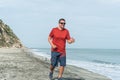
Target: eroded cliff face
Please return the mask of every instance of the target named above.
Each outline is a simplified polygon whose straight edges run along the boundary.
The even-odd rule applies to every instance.
[[[13,47],[20,48],[23,46],[20,41],[18,37],[13,33],[12,29],[10,29],[10,27],[8,25],[4,24],[2,20],[0,18],[0,48],[5,47],[11,47],[9,48]]]

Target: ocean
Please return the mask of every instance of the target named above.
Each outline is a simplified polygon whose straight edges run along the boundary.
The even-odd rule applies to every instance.
[[[119,77],[120,71],[120,49],[69,49],[65,50],[67,51],[67,64],[72,65],[86,69],[90,71],[104,75],[108,77],[113,80],[120,80],[120,75]],[[51,52],[50,49],[46,48],[32,48],[31,51],[32,49],[33,53],[39,56],[43,56],[50,59]]]

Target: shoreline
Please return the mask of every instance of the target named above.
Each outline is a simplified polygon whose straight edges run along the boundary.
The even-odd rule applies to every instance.
[[[46,58],[40,56],[36,56],[35,54],[30,51],[30,49],[26,48],[19,48],[21,49],[15,48],[0,48],[0,74],[1,72],[0,77],[0,79],[13,80],[49,80],[48,76],[49,72],[49,69],[50,61]],[[70,65],[67,65],[65,69],[65,71],[63,75],[63,80],[112,80],[110,79],[105,76],[95,73],[92,72],[85,69]],[[54,75],[54,79],[53,80],[57,77],[58,72],[58,68],[56,68],[55,71]]]

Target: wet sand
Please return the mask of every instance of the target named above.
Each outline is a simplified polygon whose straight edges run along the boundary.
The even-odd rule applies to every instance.
[[[49,60],[48,60],[45,58],[38,56],[40,57],[37,57],[31,52],[26,48],[16,49],[18,48],[0,48],[0,80],[49,80],[48,76],[49,72]],[[85,69],[76,67],[74,66],[67,65],[67,67],[65,69],[63,76],[63,80],[112,80],[102,75],[94,73]],[[58,72],[58,68],[56,68],[54,74],[54,79],[52,80],[58,80],[56,79]]]

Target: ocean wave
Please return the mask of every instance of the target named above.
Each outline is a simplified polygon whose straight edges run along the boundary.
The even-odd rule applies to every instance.
[[[118,63],[109,62],[107,61],[97,60],[92,60],[92,62],[104,64],[113,64],[114,65]]]
[[[49,53],[43,52],[38,51],[40,50],[35,49],[31,49],[32,53],[36,56],[41,56],[43,60],[44,59],[50,60],[50,55],[47,54]]]
[[[113,80],[120,80],[119,73],[120,75],[120,65],[118,64],[109,64],[101,63],[91,62],[81,61],[73,60],[69,60],[67,61],[69,65],[75,65],[75,66],[84,68],[90,71],[104,75],[112,79]]]
[[[104,75],[112,79],[113,80],[120,80],[119,73],[120,75],[120,64],[115,64],[110,62],[98,60],[87,61],[73,60],[68,57],[67,59],[67,63],[68,65],[72,65],[86,69],[90,71]],[[46,52],[41,51],[36,49],[32,49],[34,54],[38,56],[40,56],[44,57],[48,59],[50,59],[50,54],[49,54]]]

